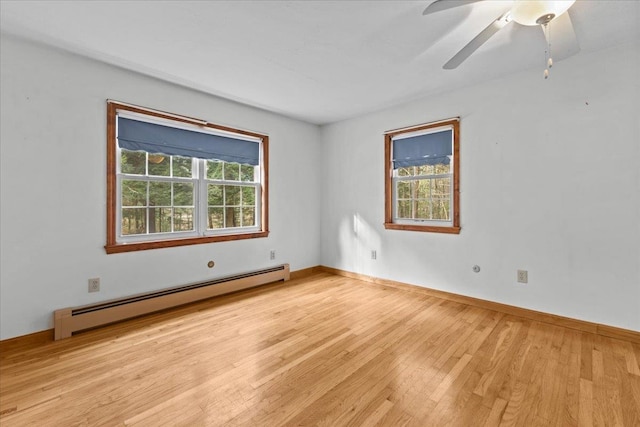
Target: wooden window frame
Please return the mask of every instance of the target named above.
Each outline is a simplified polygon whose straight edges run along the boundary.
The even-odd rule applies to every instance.
[[[268,237],[269,231],[268,225],[269,149],[269,137],[265,135],[210,123],[206,121],[119,102],[107,100],[107,198],[106,202],[107,212],[107,236],[105,248],[107,254],[119,253],[164,248],[247,239]],[[117,149],[116,122],[118,110],[128,111],[171,121],[196,125],[204,128],[254,137],[262,140],[261,189],[261,213],[260,230],[254,232],[234,233],[181,238],[163,239],[148,241],[118,243],[116,233],[116,224],[118,204],[117,199]]]
[[[460,146],[459,141],[460,137],[459,122],[459,118],[453,118],[441,121],[429,123],[391,131],[385,133],[385,220],[384,225],[384,229],[455,234],[459,234],[461,229],[460,224],[460,200],[459,193],[460,171]],[[393,218],[393,176],[392,153],[393,138],[400,135],[444,126],[451,126],[453,130],[453,192],[452,196],[453,200],[453,212],[452,225],[448,226],[436,225],[406,224],[394,223]]]

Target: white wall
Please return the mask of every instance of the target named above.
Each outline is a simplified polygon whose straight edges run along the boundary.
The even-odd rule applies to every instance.
[[[321,128],[217,98],[50,48],[2,35],[0,49],[1,92],[0,155],[0,340],[50,328],[53,310],[288,262],[294,271],[318,264],[640,331],[640,76],[639,45],[582,55],[555,64],[550,81],[543,81],[538,69],[454,91]],[[270,137],[270,234],[269,238],[109,255],[105,255],[105,102],[107,98],[206,119],[212,122],[267,133]],[[460,236],[383,230],[383,132],[391,129],[461,115],[461,232]],[[87,294],[87,278],[100,276],[103,288],[99,294]],[[529,270],[529,285],[515,284],[516,268]],[[269,249],[277,249],[276,263],[268,259]],[[217,261],[215,270],[205,267],[209,259]],[[478,275],[470,270],[475,263],[483,269]],[[371,249],[378,250],[378,260],[370,260]]]
[[[214,97],[47,47],[33,44],[3,34],[1,40],[1,126],[0,152],[1,187],[0,340],[50,328],[54,310],[255,269],[286,262],[295,270],[319,264],[320,187],[318,159],[320,152],[318,127]],[[105,254],[106,154],[106,98],[205,119],[215,123],[269,134],[270,141],[270,236],[266,238],[110,255]],[[100,277],[102,290],[95,294],[87,294],[87,279],[91,277]],[[277,260],[269,261],[269,249],[277,250]],[[211,270],[205,264],[214,259],[217,266]]]
[[[556,64],[548,81],[543,80],[541,68],[450,92],[322,128],[325,185],[323,185],[322,264],[341,269],[629,329],[640,330],[640,69],[639,48],[638,44],[595,53],[579,55]],[[456,116],[461,116],[461,235],[450,235],[384,230],[384,194],[383,133],[388,130]],[[529,285],[516,284],[516,269],[529,270]],[[377,249],[377,261],[370,260],[370,250]],[[474,263],[482,267],[480,273],[471,272]]]

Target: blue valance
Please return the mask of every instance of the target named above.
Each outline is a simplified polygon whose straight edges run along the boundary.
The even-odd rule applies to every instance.
[[[118,141],[120,148],[129,150],[180,156],[239,163],[255,166],[259,164],[259,143],[246,140],[186,130],[126,118],[118,116]]]
[[[450,129],[442,131],[400,139],[393,140],[393,168],[396,169],[404,167],[443,164],[449,164],[452,151],[453,131]]]

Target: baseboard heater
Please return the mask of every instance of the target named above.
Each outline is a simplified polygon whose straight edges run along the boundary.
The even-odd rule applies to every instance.
[[[280,266],[177,287],[175,287],[79,307],[61,309],[54,312],[54,332],[55,340],[69,337],[75,332],[92,328],[197,301],[282,280],[289,280],[290,272],[288,263]]]

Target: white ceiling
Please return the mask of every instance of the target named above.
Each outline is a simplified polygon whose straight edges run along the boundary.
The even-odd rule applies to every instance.
[[[435,93],[498,77],[505,74],[534,67],[544,68],[544,36],[538,27],[525,27],[511,22],[456,70],[443,70],[442,65],[502,12],[509,2],[488,0],[426,16],[421,13],[431,1],[61,1],[2,1],[0,15],[2,32],[46,43],[126,68],[227,98],[316,124],[338,121]],[[640,8],[638,0],[578,0],[570,11],[582,54],[639,39]]]

